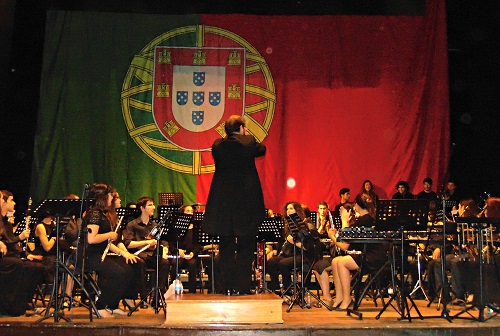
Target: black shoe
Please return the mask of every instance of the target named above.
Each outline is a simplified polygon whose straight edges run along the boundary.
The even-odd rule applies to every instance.
[[[130,299],[122,299],[122,303],[125,309],[123,310],[129,309],[127,310],[132,311],[134,307],[135,306],[133,306],[128,302],[126,301],[128,300],[133,301]]]

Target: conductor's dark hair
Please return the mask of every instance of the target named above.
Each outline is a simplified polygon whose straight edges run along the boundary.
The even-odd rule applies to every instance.
[[[228,136],[232,135],[235,133],[239,132],[240,128],[240,126],[245,126],[245,121],[243,117],[239,115],[231,115],[225,122],[225,131],[227,135]]]

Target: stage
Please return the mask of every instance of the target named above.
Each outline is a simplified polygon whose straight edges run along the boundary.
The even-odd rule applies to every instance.
[[[69,318],[71,322],[60,321],[55,323],[53,317],[39,323],[40,316],[0,317],[0,336],[27,335],[75,336],[84,335],[128,336],[137,335],[271,335],[275,336],[322,335],[337,333],[350,336],[371,335],[460,335],[500,335],[500,317],[494,316],[484,322],[477,322],[471,319],[454,319],[450,322],[442,317],[434,304],[427,308],[427,301],[415,300],[417,306],[424,318],[420,320],[415,310],[411,310],[412,321],[400,320],[397,312],[390,306],[377,320],[375,316],[380,312],[381,306],[375,307],[373,302],[367,300],[362,303],[360,310],[364,317],[360,321],[355,315],[347,316],[346,311],[330,311],[325,308],[302,308],[296,304],[288,313],[286,304],[281,306],[282,323],[192,323],[188,322],[178,323],[166,323],[163,309],[156,315],[151,308],[138,310],[130,316],[118,316],[108,319],[95,319],[90,323],[88,310],[80,307],[75,308],[70,312],[64,310],[65,317]],[[206,294],[185,294],[182,296],[191,301],[208,299]],[[463,310],[461,306],[449,305],[450,315],[452,316]],[[248,297],[233,297],[231,300],[248,300]],[[477,318],[479,312],[474,309],[470,313]],[[252,311],[241,313],[251,315]],[[220,294],[222,301],[227,299]],[[464,313],[462,317],[471,317]],[[264,302],[262,308],[267,309]],[[485,314],[487,318],[491,315]]]

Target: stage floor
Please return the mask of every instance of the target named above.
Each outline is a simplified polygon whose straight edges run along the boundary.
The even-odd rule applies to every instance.
[[[346,311],[330,311],[325,308],[302,308],[297,305],[293,306],[290,312],[286,311],[288,306],[282,305],[283,323],[269,324],[166,324],[163,309],[157,315],[151,308],[138,310],[130,316],[118,316],[108,319],[95,319],[90,323],[88,309],[78,307],[69,312],[65,309],[64,314],[71,322],[60,321],[55,324],[53,316],[42,322],[37,322],[41,316],[0,317],[0,336],[20,335],[62,335],[66,336],[91,335],[104,335],[108,336],[121,335],[202,335],[270,335],[276,336],[315,335],[326,335],[337,331],[344,335],[438,335],[500,335],[500,318],[494,315],[484,322],[476,322],[467,314],[461,315],[467,319],[454,319],[450,322],[441,316],[434,303],[429,309],[425,300],[414,300],[424,319],[420,319],[414,309],[411,310],[412,321],[399,319],[399,314],[390,306],[379,319],[375,318],[382,307],[375,307],[372,301],[365,300],[359,309],[363,315],[362,321],[353,315],[347,316]],[[461,312],[462,306],[448,305],[451,316]],[[478,310],[474,309],[470,311],[474,317],[478,317]],[[486,311],[485,318],[490,317]]]

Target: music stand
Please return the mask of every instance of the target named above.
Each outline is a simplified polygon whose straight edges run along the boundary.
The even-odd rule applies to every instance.
[[[214,261],[215,257],[215,252],[213,246],[215,244],[219,244],[220,240],[219,236],[213,236],[209,235],[203,231],[202,224],[203,219],[204,215],[204,212],[195,212],[193,218],[193,227],[195,240],[198,244],[203,246],[207,245],[211,246],[210,252],[211,260],[211,289],[213,294],[215,294],[215,279],[214,281],[215,263]]]
[[[99,315],[97,309],[88,292],[80,281],[60,259],[59,241],[61,229],[60,228],[60,218],[67,216],[75,216],[80,214],[84,200],[64,199],[48,199],[43,201],[42,201],[34,211],[35,217],[49,216],[54,216],[56,219],[56,253],[54,277],[54,281],[50,300],[45,312],[45,316],[38,320],[37,322],[41,322],[50,317],[50,308],[53,302],[54,304],[54,310],[53,314],[54,318],[54,322],[58,322],[61,318],[68,322],[70,321],[62,315],[65,315],[60,311],[61,307],[58,300],[59,280],[59,268],[62,268],[65,273],[72,277],[75,282],[79,285],[81,289],[88,298],[91,304],[89,306],[90,319],[92,322],[92,308],[98,317]]]
[[[496,218],[488,218],[460,217],[455,219],[457,223],[466,223],[470,225],[476,232],[477,241],[478,245],[478,252],[479,280],[479,300],[476,300],[476,295],[474,298],[474,303],[470,306],[465,308],[460,312],[451,317],[454,318],[463,318],[459,316],[464,313],[468,313],[473,320],[480,322],[485,322],[484,311],[486,305],[484,301],[484,274],[483,247],[482,231],[487,228],[489,224],[495,224],[497,227],[500,223],[500,219]],[[468,311],[474,308],[478,308],[479,314],[477,318],[473,317]]]
[[[158,204],[161,205],[176,205],[181,206],[183,203],[183,193],[169,192],[162,192],[158,194],[159,201]]]
[[[140,209],[136,208],[122,207],[116,209],[116,213],[119,218],[123,217],[123,219],[121,223],[121,228],[125,228],[130,221],[140,216],[141,212],[140,213]]]
[[[172,214],[172,216],[169,222],[168,221],[168,226],[166,234],[167,241],[172,241],[174,238],[176,242],[176,253],[177,251],[176,260],[176,274],[179,275],[179,257],[180,259],[179,250],[179,241],[185,234],[193,218],[193,215],[176,212]]]
[[[295,303],[298,303],[302,309],[307,308],[311,308],[310,306],[304,299],[305,292],[319,300],[319,298],[306,288],[304,286],[304,239],[306,235],[306,232],[310,234],[309,229],[301,229],[301,225],[303,222],[299,215],[294,213],[286,217],[287,224],[289,228],[294,241],[293,256],[293,266],[294,270],[293,281],[291,286],[293,286],[293,292],[287,312],[290,312]],[[301,243],[302,248],[300,248],[301,258],[301,280],[300,289],[297,280],[298,276],[297,272],[296,255],[297,242]],[[324,306],[328,308],[327,304]]]
[[[257,239],[258,243],[263,244],[264,248],[262,251],[256,250],[258,251],[257,256],[256,271],[260,273],[260,276],[262,280],[262,286],[259,284],[257,284],[257,291],[262,292],[268,291],[267,287],[266,276],[266,271],[267,257],[265,252],[265,246],[266,242],[273,241],[278,241],[282,239],[283,226],[283,222],[281,217],[265,218],[258,229]],[[261,266],[259,262],[258,262],[259,258],[262,258]],[[259,255],[260,252],[263,255]]]
[[[397,236],[395,235],[394,243],[401,244],[400,279],[400,289],[395,291],[376,317],[378,319],[389,306],[395,307],[391,304],[394,299],[400,298],[399,313],[402,319],[408,319],[411,323],[411,308],[415,308],[420,319],[424,319],[412,298],[406,293],[405,286],[406,279],[404,274],[405,256],[404,250],[405,246],[405,231],[420,231],[427,230],[427,223],[429,202],[426,200],[417,200],[396,199],[392,200],[379,200],[377,204],[375,228],[379,231],[388,231],[397,232]],[[393,259],[394,265],[396,256],[393,251]],[[413,304],[409,307],[408,300]]]

